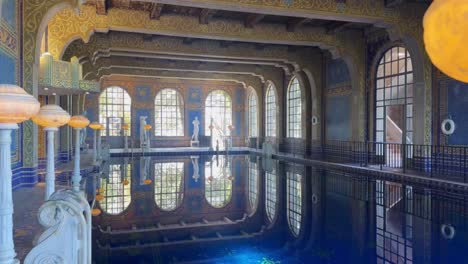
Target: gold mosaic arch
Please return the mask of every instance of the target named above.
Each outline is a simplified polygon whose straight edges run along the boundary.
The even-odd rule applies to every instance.
[[[307,29],[303,27],[295,32],[289,32],[285,28],[267,24],[260,24],[253,28],[246,28],[242,22],[227,20],[214,20],[209,24],[199,24],[197,17],[170,15],[163,16],[158,20],[150,19],[146,11],[141,11],[115,8],[109,9],[107,15],[97,15],[95,7],[83,5],[78,16],[72,9],[65,9],[59,12],[49,23],[49,51],[56,59],[60,59],[63,52],[71,40],[81,37],[86,43],[93,32],[107,32],[111,30],[152,34],[184,36],[191,36],[202,38],[257,42],[264,43],[293,44],[308,46],[319,46],[327,49],[335,46],[337,42],[334,35],[327,34],[324,29],[316,28]]]
[[[38,42],[39,30],[45,30],[47,23],[46,19],[55,11],[57,11],[65,7],[78,7],[81,1],[79,0],[24,0],[23,3],[23,73],[23,86],[26,91],[31,94],[36,94],[38,82],[34,80],[34,70],[38,70],[39,59]],[[37,151],[34,146],[36,141],[34,135],[35,127],[31,121],[28,121],[23,123],[23,163],[24,167],[29,168],[34,167],[37,159]]]

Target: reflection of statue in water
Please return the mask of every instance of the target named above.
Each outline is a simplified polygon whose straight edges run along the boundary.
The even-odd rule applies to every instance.
[[[190,140],[195,141],[199,141],[198,136],[199,138],[199,127],[200,123],[197,116],[196,118],[195,116],[195,118],[192,123],[193,125],[193,132],[192,139]]]
[[[146,119],[148,117],[144,116],[141,116],[140,119],[140,146],[143,147],[141,148],[146,147],[147,141],[147,133],[145,129],[146,124],[147,126]]]
[[[199,161],[198,163],[199,157],[197,156],[192,156],[191,159],[193,167],[193,174],[192,178],[193,178],[195,182],[198,182],[199,177],[200,179],[199,170]]]

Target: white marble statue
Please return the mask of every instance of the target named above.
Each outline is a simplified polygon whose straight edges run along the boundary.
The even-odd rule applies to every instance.
[[[195,117],[195,118],[192,123],[193,125],[193,132],[192,139],[190,140],[198,142],[199,140],[199,130],[200,120],[199,122],[198,117]]]

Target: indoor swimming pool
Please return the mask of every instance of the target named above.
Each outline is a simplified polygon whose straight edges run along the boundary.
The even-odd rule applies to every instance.
[[[365,173],[359,174],[318,166],[311,166],[290,162],[282,162],[253,155],[199,155],[165,157],[159,156],[130,158],[126,157],[111,158],[104,166],[102,177],[88,178],[89,191],[97,198],[93,208],[101,209],[102,214],[93,218],[93,258],[96,263],[468,263],[468,256],[464,252],[468,238],[467,228],[468,196],[461,191],[443,190],[429,186],[387,181]]]

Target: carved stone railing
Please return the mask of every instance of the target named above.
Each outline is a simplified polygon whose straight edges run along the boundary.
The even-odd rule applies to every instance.
[[[47,202],[42,205],[38,212],[38,220],[45,230],[40,236],[35,246],[27,256],[24,263],[29,264],[55,263],[58,264],[91,264],[91,228],[92,230],[90,206],[82,194],[71,190],[62,190],[54,193]]]
[[[86,92],[100,92],[100,82],[84,80],[82,78],[82,71],[81,66],[77,58],[73,57],[70,62],[54,60],[51,54],[47,53],[43,53],[40,59],[40,71],[39,82],[41,87],[64,89],[74,89]]]

